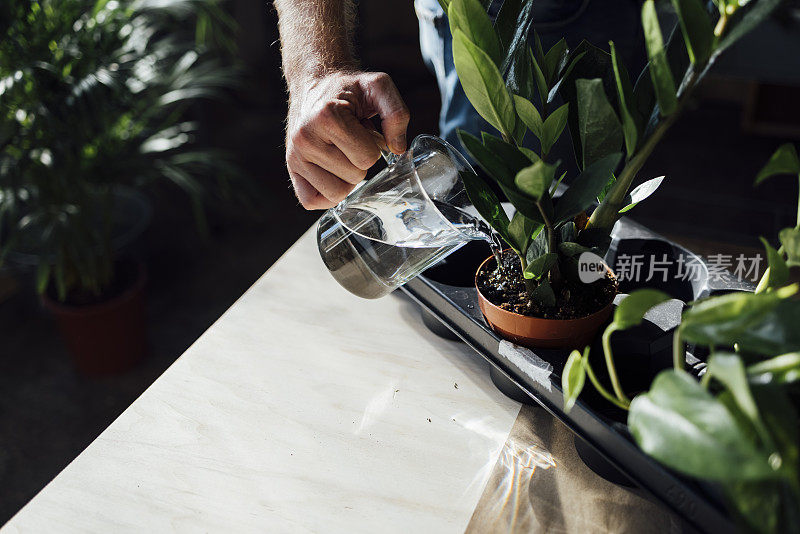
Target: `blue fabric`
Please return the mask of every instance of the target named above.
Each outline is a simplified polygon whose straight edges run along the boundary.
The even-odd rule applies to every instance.
[[[634,0],[535,0],[534,5],[534,28],[541,38],[545,51],[563,37],[571,48],[576,46],[584,39],[604,49],[608,49],[607,42],[612,39],[634,77],[645,64],[643,36],[640,23],[640,3]],[[426,64],[436,77],[441,95],[440,136],[456,147],[461,147],[455,131],[460,128],[477,135],[482,131],[497,132],[472,107],[459,83],[452,57],[452,41],[448,20],[437,0],[415,0],[415,7],[419,21],[421,51]],[[551,152],[553,159],[561,159],[566,165],[572,165],[574,158],[567,135],[563,135]],[[525,145],[539,152],[538,141],[530,134],[525,137]],[[495,0],[491,5],[489,11],[490,16],[495,17],[502,1]]]

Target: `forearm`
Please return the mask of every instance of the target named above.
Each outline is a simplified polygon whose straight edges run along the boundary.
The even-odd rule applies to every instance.
[[[353,0],[275,0],[275,5],[279,18],[279,26],[282,48],[283,68],[290,94],[297,87],[333,71],[354,70],[356,66],[352,39],[356,16],[356,10]]]

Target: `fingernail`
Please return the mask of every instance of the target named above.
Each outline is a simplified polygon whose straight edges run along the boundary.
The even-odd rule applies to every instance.
[[[406,135],[404,134],[395,138],[392,142],[392,149],[396,154],[400,154],[406,151]]]

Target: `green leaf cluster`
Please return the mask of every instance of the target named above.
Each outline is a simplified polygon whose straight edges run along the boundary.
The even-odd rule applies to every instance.
[[[37,0],[3,0],[0,27],[4,37],[0,42],[0,259],[16,252],[38,257],[37,284],[40,293],[52,285],[62,300],[73,290],[98,296],[111,282],[113,258],[112,231],[118,222],[112,200],[116,186],[143,187],[166,178],[186,192],[202,224],[202,202],[212,191],[227,195],[227,178],[235,172],[218,151],[200,148],[197,141],[197,123],[190,121],[186,110],[199,99],[214,98],[235,82],[235,70],[221,64],[233,39],[233,22],[215,2],[208,0],[121,1]]]
[[[656,191],[664,177],[650,179],[633,188],[640,170],[707,71],[724,50],[766,19],[778,4],[778,0],[715,0],[718,9],[707,10],[702,0],[670,0],[679,23],[670,32],[665,31],[655,0],[644,0],[641,11],[648,65],[632,78],[612,41],[607,51],[585,41],[571,50],[563,39],[546,51],[536,33],[528,43],[532,1],[506,0],[493,26],[485,14],[486,4],[473,0],[446,1],[454,38],[454,58],[460,81],[474,107],[501,135],[459,133],[462,145],[517,210],[509,221],[491,186],[474,176],[465,182],[468,194],[480,213],[519,256],[532,298],[544,304],[553,302],[574,258],[589,249],[601,252],[616,219]],[[800,209],[797,227],[781,230],[778,250],[765,241],[770,268],[757,293],[724,295],[695,303],[686,310],[675,338],[675,369],[660,374],[649,391],[629,400],[616,372],[610,341],[614,333],[640,324],[648,311],[670,297],[655,290],[636,291],[621,302],[603,336],[603,350],[612,388],[608,390],[597,379],[588,360],[589,349],[571,353],[562,376],[565,409],[573,407],[588,380],[610,403],[630,411],[629,426],[640,447],[664,464],[695,477],[718,481],[749,529],[771,532],[788,531],[800,521],[798,467],[798,419],[785,391],[800,379],[800,302],[790,298],[797,288],[786,285],[791,267],[800,264]],[[579,172],[563,196],[556,197],[560,164],[548,157],[553,146],[568,128]],[[758,177],[757,183],[776,174],[800,175],[796,148],[787,144],[779,149]],[[683,371],[685,341],[708,347],[712,354],[702,382]],[[528,132],[540,141],[539,154],[520,146]],[[599,200],[586,226],[576,226],[577,217],[591,208]]]

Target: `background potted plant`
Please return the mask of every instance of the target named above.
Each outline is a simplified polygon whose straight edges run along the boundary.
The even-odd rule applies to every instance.
[[[119,216],[129,192],[166,177],[188,193],[198,217],[202,217],[203,175],[224,181],[226,174],[219,172],[224,162],[215,151],[201,150],[195,143],[197,124],[188,120],[187,111],[192,102],[215,96],[232,81],[231,70],[220,66],[192,34],[176,30],[180,18],[200,14],[197,37],[200,41],[217,24],[219,11],[213,2],[180,0],[160,1],[27,1],[3,1],[0,28],[8,37],[0,45],[0,259],[24,254],[36,259],[36,285],[46,307],[52,311],[68,348],[80,369],[90,373],[114,372],[131,366],[145,351],[143,291],[146,276],[143,263],[116,255],[115,236],[130,230],[131,219]]]
[[[585,342],[610,314],[610,299],[598,299],[594,288],[576,283],[576,256],[591,250],[602,255],[610,242],[610,231],[620,216],[656,190],[662,178],[654,178],[630,190],[640,168],[676,118],[705,72],[722,52],[759,23],[780,3],[775,0],[736,2],[720,0],[710,12],[697,0],[677,0],[673,2],[680,23],[665,45],[653,0],[643,3],[642,19],[649,62],[633,85],[612,41],[607,52],[585,41],[570,51],[563,39],[545,53],[537,36],[529,43],[532,20],[532,1],[505,1],[494,23],[486,13],[486,3],[475,0],[440,0],[448,15],[453,41],[453,59],[464,91],[476,110],[501,136],[483,132],[480,139],[465,132],[458,132],[463,146],[517,211],[509,220],[492,188],[477,176],[464,178],[467,193],[481,215],[513,250],[519,260],[486,261],[477,277],[481,305],[488,322],[503,335],[530,346],[555,347]],[[568,123],[579,172],[561,199],[553,196],[564,175],[554,181],[560,162],[549,160],[549,152]],[[578,325],[560,328],[558,321],[577,319],[583,324],[577,339],[564,336]],[[521,146],[528,131],[539,139],[540,154]],[[485,274],[496,262],[509,265],[492,274]],[[560,98],[565,103],[552,110]]]
[[[638,325],[650,308],[670,299],[669,295],[650,289],[636,291],[623,300],[615,310],[614,319],[603,334],[603,354],[611,388],[599,380],[589,360],[589,348],[571,353],[561,377],[566,411],[573,407],[588,378],[597,391],[614,405],[628,411],[627,424],[637,444],[648,454],[678,472],[717,484],[745,529],[761,532],[791,532],[800,526],[800,430],[798,385],[800,378],[800,303],[797,284],[787,285],[790,267],[800,266],[800,211],[796,226],[781,230],[779,251],[763,240],[769,265],[755,293],[739,292],[704,299],[691,304],[683,313],[680,326],[675,331],[673,369],[660,372],[648,390],[629,400],[617,375],[610,340],[612,333]],[[792,174],[800,177],[800,162],[793,144],[780,147],[757,177],[756,183],[776,174]],[[685,342],[710,352],[699,380],[685,370]]]

